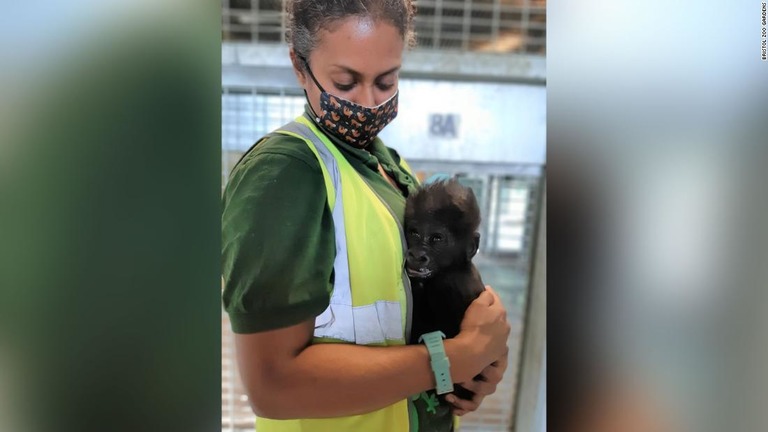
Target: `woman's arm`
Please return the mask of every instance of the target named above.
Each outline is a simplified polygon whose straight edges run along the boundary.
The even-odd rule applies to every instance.
[[[379,409],[436,386],[427,349],[422,345],[391,347],[373,347],[334,343],[309,345],[314,329],[314,319],[291,327],[259,333],[236,336],[236,347],[240,373],[254,411],[259,416],[276,419],[317,418],[356,415]],[[468,381],[505,352],[509,326],[506,322],[504,310],[495,294],[487,294],[478,298],[474,313],[469,312],[462,325],[462,332],[455,338],[444,341],[446,353],[451,363],[451,374],[454,382]]]
[[[393,347],[371,347],[348,344],[318,344],[306,346],[314,331],[314,319],[292,327],[248,335],[236,335],[236,344],[241,375],[255,413],[259,416],[278,419],[331,417],[361,414],[381,408],[436,386],[426,346],[420,345]],[[474,365],[462,364],[461,341],[446,341],[446,351],[451,361],[452,378],[457,381],[471,375]]]

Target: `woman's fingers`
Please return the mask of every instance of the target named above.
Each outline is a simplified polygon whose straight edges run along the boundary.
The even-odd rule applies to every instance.
[[[495,301],[495,297],[493,293],[487,290],[482,292],[473,302],[478,305],[487,307],[492,305]]]
[[[497,385],[499,381],[483,380],[473,380],[468,382],[463,383],[459,384],[466,389],[472,392],[477,396],[478,395],[483,397],[492,394],[496,391]]]
[[[455,415],[461,416],[469,412],[476,411],[482,401],[483,396],[475,395],[472,400],[467,400],[459,398],[453,394],[451,394],[446,397],[446,399],[453,407],[453,411]]]
[[[480,375],[484,378],[485,381],[497,383],[500,382],[507,367],[508,363],[508,352],[504,352],[506,353],[498,360],[494,362],[490,365],[483,369]]]
[[[498,295],[492,288],[490,285],[486,285],[484,293],[486,292],[490,293],[493,299],[494,300],[490,303],[492,304],[497,303],[501,303],[500,297]]]
[[[497,384],[502,380],[504,370],[496,366],[487,366],[481,373],[481,375],[487,383],[488,382]]]
[[[465,389],[473,393],[472,400],[461,399],[454,394],[450,394],[445,398],[453,407],[453,412],[455,415],[462,416],[467,413],[477,410],[485,396],[495,393],[498,385],[501,381],[505,370],[506,370],[508,357],[506,352],[502,357],[485,368],[477,378],[467,382],[459,383]]]

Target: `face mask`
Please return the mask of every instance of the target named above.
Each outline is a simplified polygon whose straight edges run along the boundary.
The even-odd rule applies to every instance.
[[[312,73],[306,60],[301,58],[314,82],[321,91],[320,104],[322,116],[315,115],[315,120],[327,130],[343,141],[357,148],[364,148],[373,141],[381,130],[397,116],[398,106],[398,92],[378,106],[369,108],[330,94],[324,90]]]

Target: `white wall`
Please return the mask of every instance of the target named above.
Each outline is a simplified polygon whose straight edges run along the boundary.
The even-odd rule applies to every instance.
[[[546,149],[546,87],[531,85],[457,82],[404,79],[400,81],[399,116],[381,132],[381,137],[387,145],[396,149],[408,160],[433,160],[456,162],[482,162],[544,165]],[[222,94],[222,136],[224,148],[246,150],[260,137],[301,114],[305,100],[303,96],[287,96],[242,94],[236,95]],[[453,114],[459,121],[456,125],[457,138],[437,137],[430,133],[430,116],[435,114]]]
[[[544,164],[546,151],[546,87],[533,85],[433,81],[408,79],[400,81],[400,100],[398,117],[380,135],[387,145],[396,148],[405,158],[432,160]],[[430,118],[431,114],[456,114],[459,120],[456,138],[438,137],[430,135]]]

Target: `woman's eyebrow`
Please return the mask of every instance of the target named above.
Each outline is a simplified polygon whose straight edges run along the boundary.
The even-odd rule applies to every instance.
[[[399,65],[397,66],[392,68],[377,76],[377,78],[379,78],[388,75],[397,71],[402,67]]]
[[[355,70],[342,65],[334,64],[332,66],[340,69],[356,78],[362,77],[361,73]],[[376,78],[380,78],[387,75],[397,71],[401,68],[401,65],[398,65],[378,75]]]

